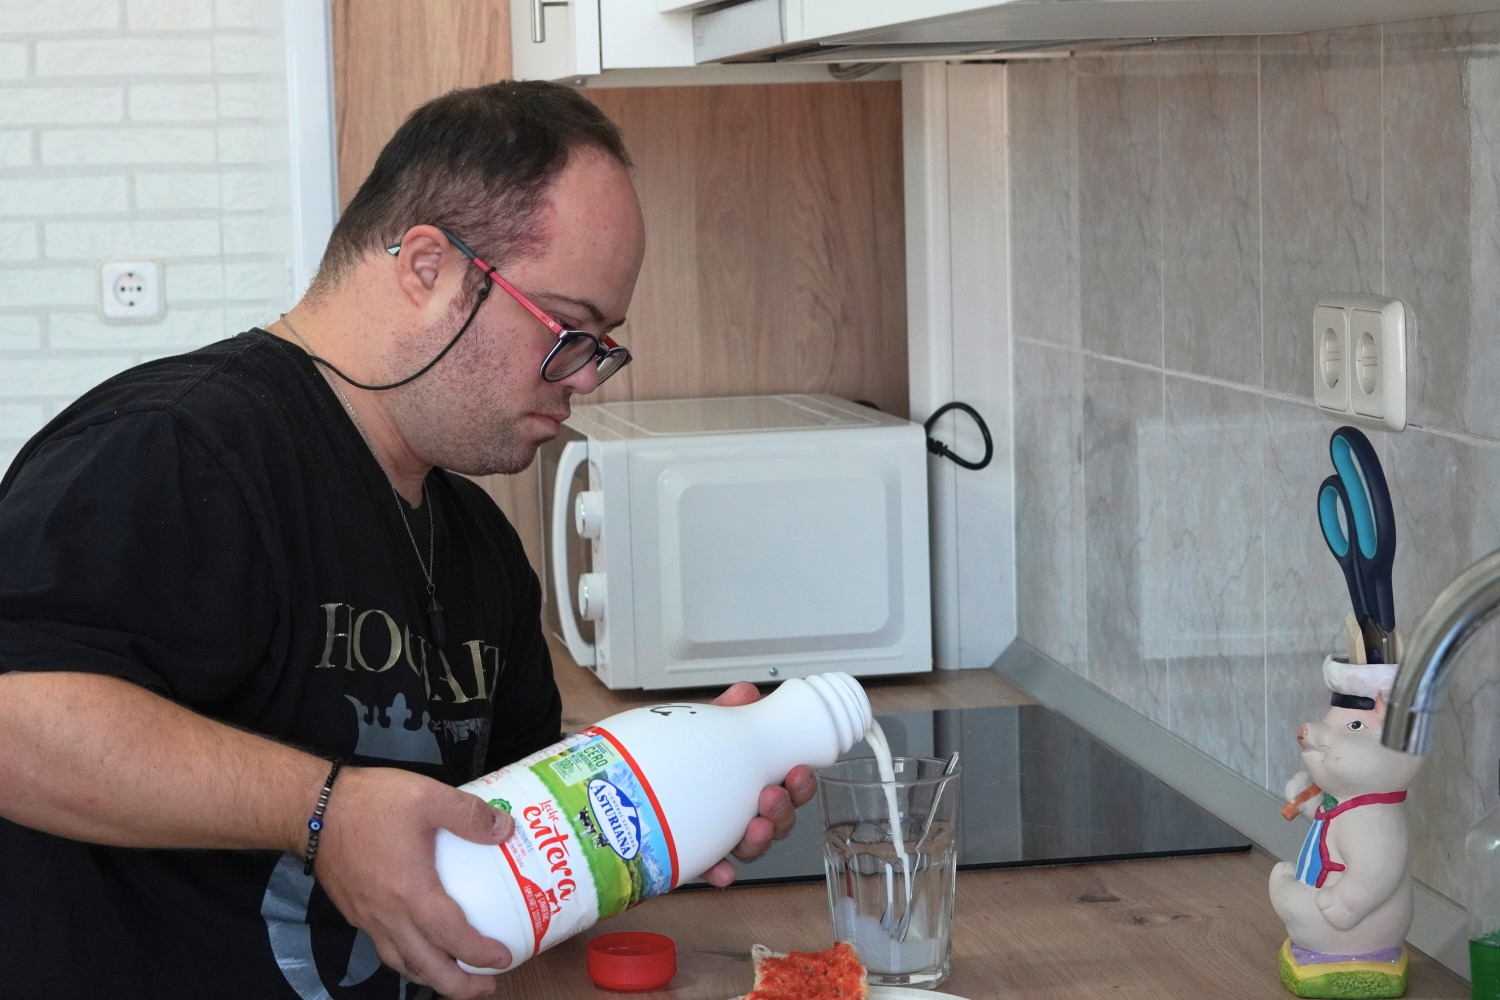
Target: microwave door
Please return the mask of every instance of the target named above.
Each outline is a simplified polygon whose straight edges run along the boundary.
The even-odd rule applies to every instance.
[[[580,576],[589,571],[591,563],[591,544],[579,535],[573,526],[573,513],[578,494],[588,488],[587,462],[575,465],[562,488],[558,488],[557,482],[565,448],[571,443],[580,448],[587,448],[587,439],[564,424],[558,436],[542,445],[537,456],[542,538],[541,565],[539,574],[542,590],[542,619],[545,630],[568,649],[571,655],[581,666],[593,666],[593,656],[579,657],[578,640],[591,651],[596,638],[594,622],[579,617],[572,595],[577,595]],[[572,644],[562,614],[569,614],[578,633]],[[554,538],[554,526],[559,523],[563,526],[560,559],[558,543]],[[562,518],[555,516],[560,503]],[[560,600],[567,600],[567,606],[560,606]]]

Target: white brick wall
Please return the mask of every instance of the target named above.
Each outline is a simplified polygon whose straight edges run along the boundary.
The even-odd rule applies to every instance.
[[[0,23],[6,36],[40,33],[85,32],[102,33],[102,29],[118,28],[122,18],[122,5],[115,0],[47,0],[40,2],[33,0],[0,0]]]
[[[27,73],[28,55],[26,46],[18,43],[0,44],[0,80],[23,78]]]
[[[0,168],[26,165],[34,160],[32,149],[35,142],[30,131],[0,129]]]
[[[0,472],[35,431],[86,388],[132,364],[207,343],[271,319],[289,305],[289,184],[280,0],[0,0]],[[110,256],[149,256],[163,261],[167,310],[155,323],[106,324],[98,314],[97,264]]]

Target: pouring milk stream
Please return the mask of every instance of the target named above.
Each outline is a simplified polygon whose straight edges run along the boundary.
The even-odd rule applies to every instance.
[[[865,738],[874,755],[883,786],[888,809],[892,842],[899,852],[903,873],[903,884],[905,888],[904,913],[910,908],[912,896],[910,858],[906,848],[896,795],[894,766],[888,740],[878,722],[872,717]]]

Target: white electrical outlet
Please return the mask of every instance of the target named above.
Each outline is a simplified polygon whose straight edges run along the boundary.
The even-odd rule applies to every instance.
[[[1348,315],[1344,310],[1336,307],[1321,304],[1315,309],[1314,332],[1316,359],[1314,390],[1315,400],[1320,407],[1339,412],[1348,411],[1350,404],[1350,389],[1347,374],[1350,337]]]
[[[1332,295],[1321,298],[1314,311],[1314,400],[1320,408],[1358,422],[1400,431],[1406,427],[1407,360],[1406,355],[1406,309],[1402,301],[1367,295]]]
[[[106,321],[153,321],[165,314],[164,267],[159,260],[146,258],[104,260],[99,263],[99,312]]]

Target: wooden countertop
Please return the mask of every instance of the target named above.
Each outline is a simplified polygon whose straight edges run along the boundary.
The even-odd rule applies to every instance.
[[[1267,881],[1274,859],[1255,852],[1160,860],[964,872],[959,875],[951,978],[940,991],[975,1000],[1004,997],[1031,1000],[1080,1000],[1091,997],[1200,1000],[1209,997],[1286,1000],[1274,957],[1286,933],[1267,900]],[[825,891],[822,882],[683,890],[644,903],[556,947],[500,978],[495,999],[624,997],[595,988],[585,974],[586,941],[601,933],[644,929],[669,935],[677,942],[679,971],[667,990],[630,995],[645,1000],[729,1000],[751,987],[750,946],[759,942],[778,950],[816,950],[831,945]],[[864,682],[878,711],[1025,703],[1030,699],[992,671],[964,671]],[[609,692],[555,649],[569,730],[630,706],[661,701],[659,693]],[[1416,1000],[1466,999],[1468,985],[1422,954],[1414,952],[1406,997]],[[672,696],[711,699],[714,691]]]
[[[1150,1000],[1199,1000],[1230,997],[1248,1000],[1288,1000],[1277,971],[1276,953],[1286,935],[1265,894],[1272,859],[1253,853],[1045,868],[1001,869],[959,874],[951,978],[939,990],[972,1000],[1085,1000],[1092,997]],[[646,902],[546,952],[501,978],[495,998],[607,997],[614,995],[593,986],[584,971],[587,940],[600,933],[645,929],[670,936],[677,942],[679,971],[667,990],[631,995],[647,1000],[727,1000],[749,990],[752,979],[748,951],[757,941],[778,950],[815,950],[831,946],[825,890],[821,883],[683,890]],[[1425,956],[1414,953],[1407,995],[1410,1000],[1466,999],[1467,985]]]

